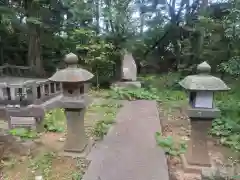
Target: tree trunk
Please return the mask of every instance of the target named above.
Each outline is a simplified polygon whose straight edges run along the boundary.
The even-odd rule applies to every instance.
[[[141,13],[140,18],[140,35],[144,34],[143,33],[144,25],[144,13]]]
[[[28,65],[33,68],[35,63],[34,61],[35,59],[35,51],[34,53],[35,49],[35,33],[34,33],[30,31],[29,37],[28,54]]]
[[[44,75],[44,71],[42,62],[41,51],[40,35],[39,31],[36,36],[35,47],[35,71],[37,74],[38,75],[42,76]]]
[[[95,11],[95,16],[97,24],[96,23],[97,33],[98,35],[100,31],[100,14],[99,10],[100,6],[100,2],[99,1],[101,0],[95,0],[95,9],[96,13]]]
[[[105,0],[104,2],[106,6],[108,13],[108,24],[109,22],[108,29],[110,27],[112,32],[113,32],[114,34],[115,30],[113,23],[111,11],[112,6],[111,2],[112,4],[111,0]]]
[[[178,69],[181,63],[181,59],[180,50],[179,44],[177,40],[174,40],[173,42],[174,52],[175,50],[175,55],[176,59],[174,65],[175,63],[174,68],[175,69],[173,70],[178,71]]]
[[[194,44],[195,48],[193,52],[195,52],[195,53],[192,60],[193,63],[191,64],[195,63],[199,63],[199,62],[201,59],[201,54],[203,50],[204,39],[205,35],[205,29],[202,27],[200,27],[196,34],[197,34],[195,38],[196,38],[196,42],[195,46]],[[208,0],[202,0],[202,3],[199,10],[200,10],[200,14],[204,14],[205,11],[208,5]],[[193,47],[193,45],[191,46]]]
[[[29,36],[30,36],[29,38],[28,55],[28,63],[31,68],[32,66],[32,68],[37,75],[42,76],[44,73],[42,62],[41,53],[40,35],[40,33],[35,25],[30,25],[29,27],[31,28]]]
[[[40,34],[40,26],[29,22],[28,25],[29,31],[29,35],[28,54],[28,63],[31,68],[32,66],[32,70],[39,76],[42,76],[44,73],[42,62],[41,53]],[[34,4],[33,0],[25,0],[24,3],[24,7],[26,12],[26,16],[29,17],[39,17],[39,13]]]
[[[0,37],[0,65],[3,65],[4,63],[4,58],[3,51],[4,53],[3,46],[4,48],[1,36]]]
[[[204,10],[208,7],[208,0],[202,0],[202,2],[201,9]]]

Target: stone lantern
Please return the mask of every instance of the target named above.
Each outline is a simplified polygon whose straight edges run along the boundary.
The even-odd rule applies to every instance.
[[[87,89],[85,86],[88,81],[93,78],[94,75],[86,70],[78,67],[78,58],[75,54],[71,53],[66,56],[64,61],[67,65],[67,68],[59,70],[51,77],[48,79],[51,81],[62,83],[63,96],[60,100],[60,107],[65,109],[65,113],[67,121],[67,136],[65,144],[64,151],[71,154],[76,153],[84,153],[87,147],[88,143],[87,138],[85,133],[84,122],[84,116],[86,109],[87,105],[89,104],[89,100],[87,94]]]
[[[213,102],[214,92],[218,91],[222,91],[229,90],[229,88],[222,80],[217,77],[210,75],[211,67],[205,61],[197,66],[198,75],[191,75],[186,77],[178,83],[189,92],[189,106],[187,110],[187,113],[190,119],[191,125],[191,137],[188,146],[186,154],[182,156],[183,163],[185,167],[185,170],[191,170],[199,172],[202,167],[211,167],[210,159],[208,153],[207,142],[208,130],[211,128],[212,120],[220,116],[220,110],[216,107],[215,107]]]

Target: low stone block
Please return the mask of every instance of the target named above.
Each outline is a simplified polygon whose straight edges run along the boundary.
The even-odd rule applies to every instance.
[[[201,179],[204,180],[235,180],[237,179],[236,176],[235,176],[227,171],[226,168],[216,168],[218,169],[210,168],[203,168],[201,172]]]
[[[141,88],[141,82],[137,81],[127,81],[123,82],[119,82],[112,84],[112,87],[125,88]]]
[[[10,129],[15,128],[28,128],[38,130],[36,131],[40,132],[44,130],[43,123],[44,113],[45,115],[44,109],[39,106],[30,106],[26,108],[6,108],[6,116],[8,120],[9,127]]]
[[[211,168],[203,168],[201,172],[201,179],[204,180],[212,180],[215,174]]]
[[[36,129],[36,119],[33,117],[14,117],[10,116],[10,128],[27,128]]]

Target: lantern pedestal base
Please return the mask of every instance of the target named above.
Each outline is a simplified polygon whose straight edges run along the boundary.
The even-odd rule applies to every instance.
[[[94,142],[91,138],[89,141],[88,139],[88,142],[84,149],[80,152],[77,150],[76,151],[72,149],[70,150],[65,149],[61,152],[59,154],[60,156],[75,157],[85,157],[90,153],[91,149],[94,144]]]
[[[184,154],[180,155],[180,157],[183,165],[183,169],[185,173],[195,173],[200,174],[202,171],[202,169],[209,169],[207,168],[211,169],[211,165],[207,166],[208,165],[204,166],[198,165],[193,165],[189,164],[185,155]]]
[[[200,168],[200,172],[203,167],[211,167],[210,158],[208,152],[207,141],[208,131],[211,126],[212,119],[199,119],[191,118],[191,134],[186,153],[182,156],[182,160],[184,167],[185,171],[198,172]]]

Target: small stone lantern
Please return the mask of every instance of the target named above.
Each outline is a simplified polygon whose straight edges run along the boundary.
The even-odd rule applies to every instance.
[[[87,138],[85,133],[84,122],[84,116],[86,109],[86,107],[89,103],[88,97],[86,93],[87,90],[85,86],[88,81],[93,78],[93,74],[84,69],[78,67],[78,58],[75,54],[71,53],[65,56],[65,63],[67,64],[67,68],[59,70],[51,77],[48,79],[51,81],[58,82],[62,83],[63,92],[63,96],[60,101],[60,107],[64,108],[67,121],[67,136],[65,144],[64,151],[68,153],[81,153],[85,152],[85,150],[88,144]]]
[[[197,70],[199,74],[195,75],[191,75],[186,77],[178,83],[189,92],[189,106],[187,110],[187,113],[190,119],[191,123],[191,136],[186,154],[182,156],[184,167],[185,165],[185,170],[191,169],[199,171],[202,167],[210,167],[211,165],[208,153],[207,142],[208,131],[211,127],[212,120],[220,116],[220,110],[214,106],[213,100],[214,92],[218,91],[222,91],[229,90],[229,87],[220,79],[211,75],[210,74],[211,69],[210,65],[204,62],[197,66]]]

